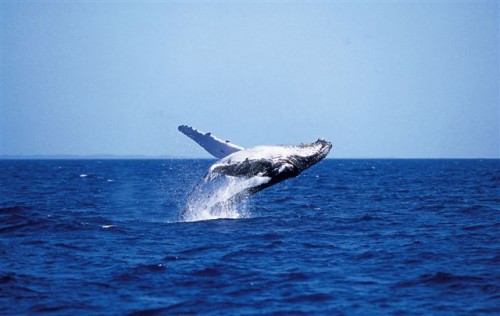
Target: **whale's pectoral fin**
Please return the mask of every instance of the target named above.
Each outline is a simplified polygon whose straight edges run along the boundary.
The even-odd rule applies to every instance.
[[[214,136],[210,133],[203,133],[189,126],[182,125],[178,127],[178,130],[195,141],[196,142],[212,155],[217,158],[223,158],[233,153],[244,149],[244,148],[231,143],[232,142],[222,140]]]

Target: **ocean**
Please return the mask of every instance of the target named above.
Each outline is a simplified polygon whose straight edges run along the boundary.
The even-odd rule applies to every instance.
[[[230,217],[185,222],[179,220],[179,212],[185,208],[189,194],[215,160],[0,160],[0,315],[46,314],[59,315],[176,315],[180,314],[227,315],[500,315],[500,160],[353,160],[327,159],[300,174],[251,196],[236,206]]]

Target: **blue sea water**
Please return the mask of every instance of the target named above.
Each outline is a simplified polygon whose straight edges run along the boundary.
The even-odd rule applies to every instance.
[[[187,196],[213,161],[207,160],[2,160],[0,166],[0,315],[45,313],[54,314],[107,314],[154,315],[188,314],[365,315],[498,315],[500,311],[500,160],[325,160],[300,175],[255,194],[239,206],[240,218],[179,222],[177,213],[185,207]]]

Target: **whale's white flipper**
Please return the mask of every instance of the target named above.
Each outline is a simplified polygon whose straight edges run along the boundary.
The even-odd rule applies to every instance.
[[[204,133],[193,128],[190,126],[182,125],[177,128],[181,132],[192,139],[205,149],[208,152],[215,157],[220,159],[225,157],[235,152],[243,150],[244,148],[231,143],[232,142],[222,140],[214,136],[210,133]]]

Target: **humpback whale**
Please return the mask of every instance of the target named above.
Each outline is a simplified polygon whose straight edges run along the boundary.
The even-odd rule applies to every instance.
[[[238,201],[245,197],[289,178],[296,177],[303,171],[325,158],[332,147],[331,143],[321,138],[314,142],[306,144],[290,145],[259,146],[246,149],[227,140],[223,140],[209,133],[204,133],[190,126],[182,125],[177,129],[196,142],[208,152],[219,160],[210,167],[206,175],[194,190],[199,195],[195,198],[198,202],[203,198],[205,211],[213,215],[221,205],[230,201]],[[184,210],[181,214],[182,219],[189,210]]]

